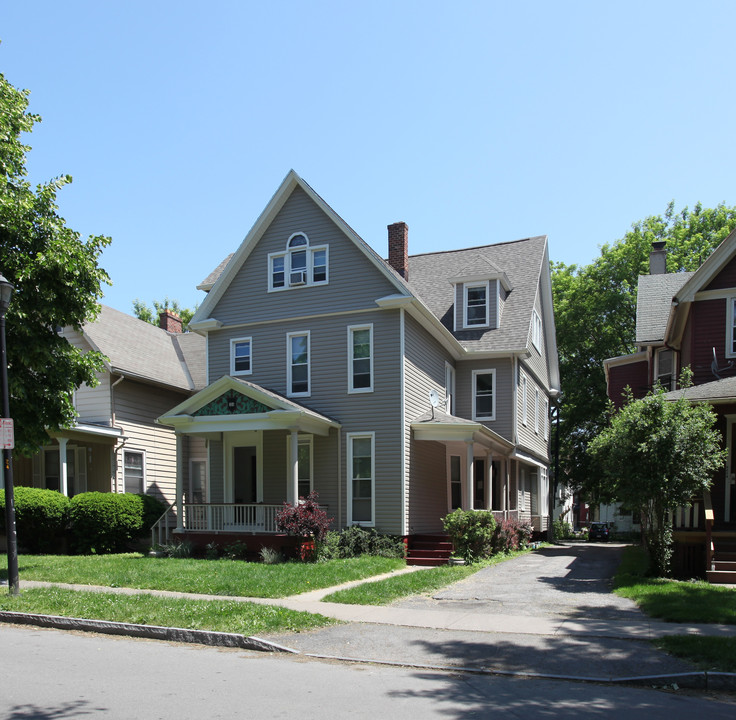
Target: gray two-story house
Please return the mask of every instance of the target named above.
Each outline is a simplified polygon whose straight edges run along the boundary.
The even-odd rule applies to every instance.
[[[560,389],[546,237],[541,237],[446,252],[408,255],[408,227],[402,222],[389,225],[389,261],[380,258],[311,187],[293,171],[289,173],[242,243],[200,286],[208,292],[189,327],[207,338],[207,386],[158,420],[174,428],[181,448],[177,488],[177,530],[195,540],[216,533],[275,533],[274,517],[285,500],[291,504],[315,489],[337,528],[359,524],[406,537],[442,530],[442,518],[454,508],[481,508],[532,521],[539,531],[548,526],[549,409]],[[197,496],[192,493],[182,442],[188,435],[203,439],[207,453],[207,476]]]

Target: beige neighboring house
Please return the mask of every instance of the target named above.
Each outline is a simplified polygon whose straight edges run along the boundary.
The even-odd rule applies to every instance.
[[[149,493],[169,504],[175,501],[176,475],[176,439],[172,429],[155,423],[157,417],[205,386],[205,339],[200,335],[182,332],[182,324],[177,316],[167,311],[160,313],[160,328],[103,305],[97,320],[85,325],[82,332],[67,328],[62,333],[74,345],[86,351],[97,350],[107,357],[96,388],[81,386],[73,397],[78,416],[74,428],[50,432],[51,439],[32,459],[16,458],[16,484],[57,490],[70,497],[84,491]],[[186,483],[205,484],[206,454],[203,443],[194,438],[186,446]]]

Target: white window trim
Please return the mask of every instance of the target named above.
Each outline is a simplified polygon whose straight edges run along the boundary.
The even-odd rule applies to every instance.
[[[727,299],[727,319],[725,347],[725,357],[730,358],[736,357],[736,353],[733,349],[736,336],[736,327],[734,327],[734,323],[736,323],[736,296],[729,296]]]
[[[288,333],[286,337],[287,369],[287,397],[311,397],[311,331],[297,331]],[[306,336],[307,342],[307,392],[292,393],[292,366],[291,343],[291,338],[300,336]]]
[[[535,432],[538,436],[540,427],[540,402],[541,400],[539,388],[535,388],[535,405],[534,409],[535,415]]]
[[[454,366],[447,362],[445,362],[445,412],[449,415],[454,415],[455,409],[456,377],[456,371]]]
[[[522,372],[520,372],[521,400],[522,405],[521,420],[523,425],[527,427],[528,419],[528,411],[527,404],[528,406],[527,387],[527,380],[526,375]]]
[[[656,349],[654,353],[654,379],[655,381],[659,380],[661,375],[660,370],[660,356],[663,351],[670,351],[672,354],[672,368],[670,386],[663,385],[668,391],[676,389],[677,369],[677,353],[671,348],[665,346]]]
[[[543,419],[544,427],[544,439],[547,440],[549,439],[549,399],[545,398],[544,405],[544,414]]]
[[[253,371],[253,346],[252,337],[244,337],[242,338],[231,339],[230,344],[230,375],[251,375]],[[245,370],[237,371],[235,368],[235,348],[237,344],[246,342],[249,344],[249,370]]]
[[[488,280],[483,282],[464,283],[463,288],[463,313],[462,317],[463,323],[463,329],[473,329],[489,327],[489,318],[490,284]],[[468,290],[481,287],[485,288],[485,319],[483,323],[471,324],[468,323]]]
[[[346,470],[347,486],[347,525],[359,525],[367,527],[371,527],[375,526],[375,504],[376,498],[375,490],[376,486],[375,465],[376,450],[375,445],[375,432],[358,432],[346,433],[347,453],[347,466]],[[371,521],[361,521],[353,520],[352,516],[353,508],[353,439],[371,438]]]
[[[374,391],[374,357],[373,334],[373,323],[360,325],[352,325],[347,327],[348,361],[348,394],[353,394],[370,393]],[[353,354],[354,348],[353,340],[355,331],[365,330],[369,330],[369,337],[370,353],[369,357],[370,365],[370,383],[368,387],[362,388],[355,388],[353,376],[355,359]]]
[[[205,456],[196,456],[190,458],[188,467],[189,471],[187,483],[188,493],[191,497],[193,470],[194,463],[203,463],[204,467],[204,497],[203,502],[208,502],[209,490],[209,459]]]
[[[539,351],[540,355],[542,351],[542,324],[541,317],[535,308],[532,314],[532,345]]]
[[[310,492],[314,490],[314,449],[313,434],[298,434],[297,445],[308,445],[310,450],[309,473]],[[286,435],[286,476],[290,478],[291,470],[291,435]],[[297,484],[299,482],[297,478]]]
[[[496,373],[496,369],[481,369],[472,371],[472,419],[475,421],[495,421],[496,411],[496,398],[497,394]],[[477,386],[476,377],[479,375],[490,375],[492,376],[492,383],[493,387],[492,398],[492,412],[491,416],[481,416],[477,414]]]
[[[146,494],[148,489],[147,474],[147,463],[146,450],[132,447],[122,447],[121,466],[121,486],[122,488],[121,492],[125,493],[125,453],[132,453],[142,455],[142,493]]]
[[[329,245],[322,245],[312,246],[306,233],[299,231],[289,236],[286,243],[285,250],[269,253],[267,258],[268,292],[278,292],[313,286],[320,286],[329,284]],[[291,255],[295,252],[306,252],[306,282],[292,285],[291,281]],[[274,258],[284,258],[284,287],[273,287],[273,262]],[[325,280],[314,281],[314,254],[320,251],[325,251]],[[307,240],[307,244],[292,248],[288,246],[294,237],[301,235]]]

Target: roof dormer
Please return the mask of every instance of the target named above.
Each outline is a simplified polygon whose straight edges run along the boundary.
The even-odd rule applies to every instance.
[[[479,263],[449,280],[454,286],[455,309],[454,316],[454,330],[487,330],[499,327],[504,303],[512,287],[507,275],[485,259],[481,259]]]

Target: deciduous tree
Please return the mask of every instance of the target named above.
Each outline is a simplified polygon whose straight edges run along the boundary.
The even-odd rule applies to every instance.
[[[75,419],[72,397],[75,389],[84,383],[95,385],[97,372],[102,366],[102,356],[92,352],[84,354],[59,334],[59,327],[71,326],[77,329],[97,316],[103,284],[109,284],[109,276],[98,265],[100,254],[111,240],[103,235],[85,239],[67,226],[56,205],[57,192],[72,179],[65,175],[33,188],[26,178],[26,154],[31,148],[22,142],[21,134],[31,132],[40,117],[27,111],[29,93],[15,88],[0,73],[0,272],[16,287],[6,318],[7,352],[11,415],[15,422],[15,451],[29,456],[48,439],[47,430],[71,426]]]

